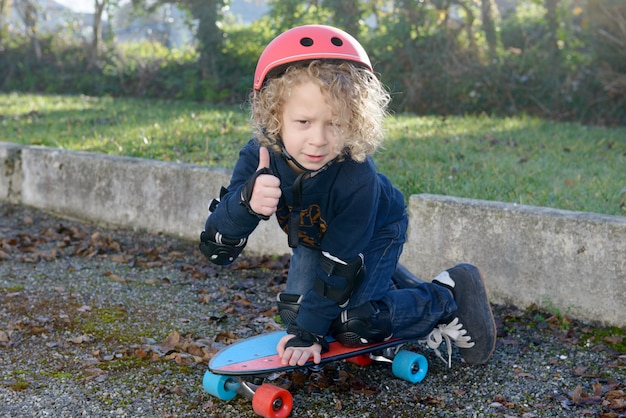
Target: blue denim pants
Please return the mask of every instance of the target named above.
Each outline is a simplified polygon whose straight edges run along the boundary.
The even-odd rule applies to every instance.
[[[426,336],[435,326],[452,318],[457,308],[451,292],[444,287],[427,282],[420,283],[416,288],[396,289],[392,280],[406,237],[408,219],[405,215],[403,220],[387,226],[376,234],[363,254],[366,268],[366,278],[359,288],[354,292],[346,309],[350,309],[371,301],[382,301],[391,312],[393,337],[418,338]],[[285,293],[304,295],[313,287],[316,279],[316,269],[322,256],[320,251],[301,245],[293,249]]]

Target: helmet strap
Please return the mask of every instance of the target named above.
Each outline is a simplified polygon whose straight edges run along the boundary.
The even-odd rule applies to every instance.
[[[307,177],[313,177],[318,174],[324,171],[333,164],[337,161],[338,157],[335,158],[324,165],[324,166],[317,170],[311,170],[306,168],[299,163],[296,159],[292,157],[286,149],[283,142],[281,138],[278,138],[277,141],[281,149],[282,154],[284,158],[288,161],[292,163],[300,170],[305,173],[307,173],[310,175]]]
[[[281,148],[283,158],[292,163],[299,169],[302,171],[296,179],[293,185],[292,190],[293,206],[290,215],[288,227],[288,245],[292,248],[297,247],[299,239],[298,234],[300,219],[300,215],[302,208],[302,182],[306,179],[311,178],[324,171],[334,163],[337,161],[338,157],[330,161],[319,169],[314,171],[306,168],[300,164],[297,160],[290,155],[285,146],[280,136],[277,141]]]

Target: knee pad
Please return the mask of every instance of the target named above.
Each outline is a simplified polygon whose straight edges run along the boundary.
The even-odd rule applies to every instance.
[[[279,293],[277,298],[277,302],[278,312],[284,326],[287,327],[294,322],[298,314],[301,305],[302,295],[293,294]]]
[[[330,332],[335,340],[348,347],[357,347],[376,342],[384,341],[388,339],[392,336],[392,331],[391,316],[389,310],[385,304],[381,302],[370,302],[350,310],[343,311],[339,317],[333,321]]]
[[[314,286],[315,291],[322,296],[334,301],[338,303],[339,307],[343,308],[347,306],[352,295],[365,279],[366,273],[363,257],[361,254],[355,259],[349,263],[344,262],[323,251],[322,255],[317,271],[317,277]]]

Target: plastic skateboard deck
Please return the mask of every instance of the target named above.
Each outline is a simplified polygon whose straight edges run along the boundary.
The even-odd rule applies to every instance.
[[[242,375],[249,376],[260,375],[296,369],[302,367],[309,367],[314,365],[312,359],[303,366],[295,366],[283,365],[276,351],[276,346],[281,338],[287,334],[283,330],[269,333],[251,337],[233,344],[221,350],[210,360],[209,370],[215,374],[228,375]],[[406,343],[407,341],[399,339],[394,339],[388,341],[369,345],[364,347],[352,348],[346,347],[335,341],[329,341],[329,351],[322,355],[321,365],[331,362],[361,355]]]
[[[206,391],[222,400],[229,400],[240,394],[252,399],[253,408],[256,413],[264,417],[286,417],[292,412],[292,397],[288,391],[266,383],[259,386],[252,384],[249,380],[259,380],[272,373],[316,366],[311,360],[302,366],[291,366],[282,364],[276,350],[277,343],[285,335],[285,331],[276,331],[248,338],[226,347],[213,356],[209,363],[209,370],[204,374],[203,385]],[[428,366],[425,356],[409,351],[401,350],[388,350],[409,342],[403,339],[392,339],[387,341],[356,348],[346,347],[336,341],[329,340],[329,351],[323,354],[320,365],[335,361],[347,359],[357,364],[366,365],[374,361],[382,361],[392,363],[392,369],[395,376],[413,383],[420,382],[426,375]],[[383,356],[384,351],[388,354]]]

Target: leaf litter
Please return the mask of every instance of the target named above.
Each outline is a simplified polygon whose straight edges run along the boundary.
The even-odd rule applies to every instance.
[[[101,231],[95,227],[54,219],[41,223],[37,211],[32,217],[15,215],[19,208],[2,205],[0,210],[14,218],[19,217],[18,226],[0,223],[0,264],[44,266],[51,263],[64,262],[68,273],[94,268],[80,260],[99,261],[106,266],[100,274],[117,291],[145,286],[153,290],[194,287],[196,306],[205,306],[209,313],[202,318],[203,329],[191,329],[193,314],[173,319],[169,333],[135,336],[115,335],[119,328],[114,328],[139,313],[149,317],[160,314],[157,306],[154,312],[136,312],[131,306],[115,311],[110,324],[100,324],[114,335],[105,338],[99,331],[85,332],[81,327],[91,320],[96,321],[103,308],[80,293],[61,284],[45,296],[16,278],[0,288],[0,349],[16,351],[37,340],[54,355],[75,349],[85,353],[78,366],[61,362],[59,374],[67,366],[67,372],[75,371],[85,382],[105,383],[119,363],[157,364],[161,362],[202,371],[216,352],[235,341],[262,332],[281,328],[273,301],[276,293],[283,290],[290,257],[243,257],[227,269],[218,268],[203,260],[193,245],[165,237],[146,234],[138,240],[136,233]],[[524,366],[529,360],[516,362],[510,370],[508,378],[539,383],[546,380],[576,382],[533,402],[525,402],[512,395],[493,395],[485,406],[497,415],[522,417],[551,416],[556,408],[569,414],[607,418],[626,416],[625,380],[626,356],[613,347],[623,342],[623,335],[614,334],[596,338],[588,337],[593,328],[566,317],[552,315],[536,321],[538,313],[532,310],[521,312],[513,308],[495,306],[498,323],[498,346],[493,362],[507,362],[507,354],[513,353],[520,358],[551,341],[558,341],[567,353],[579,350],[605,354],[603,364],[589,364],[582,355],[578,361],[567,354],[555,355],[546,368],[560,369],[551,375]],[[317,369],[280,373],[270,377],[273,383],[308,396],[333,393],[332,409],[342,414],[350,410],[349,402],[338,398],[342,393],[354,396],[384,396],[389,378],[371,380],[363,369],[349,363],[336,363]],[[450,388],[455,400],[420,388],[412,397],[413,407],[442,409],[462,414],[466,407],[461,400],[474,392],[473,387],[461,386]],[[28,389],[33,382],[13,377],[3,377],[0,385],[20,392]],[[205,400],[198,403],[198,407],[209,413],[219,411],[223,403]],[[177,396],[186,396],[191,389],[175,385],[158,389]],[[450,373],[429,356],[432,375]],[[176,269],[181,277],[159,277],[154,274],[166,269]],[[104,339],[115,344],[101,344]],[[569,364],[565,372],[561,364]]]

